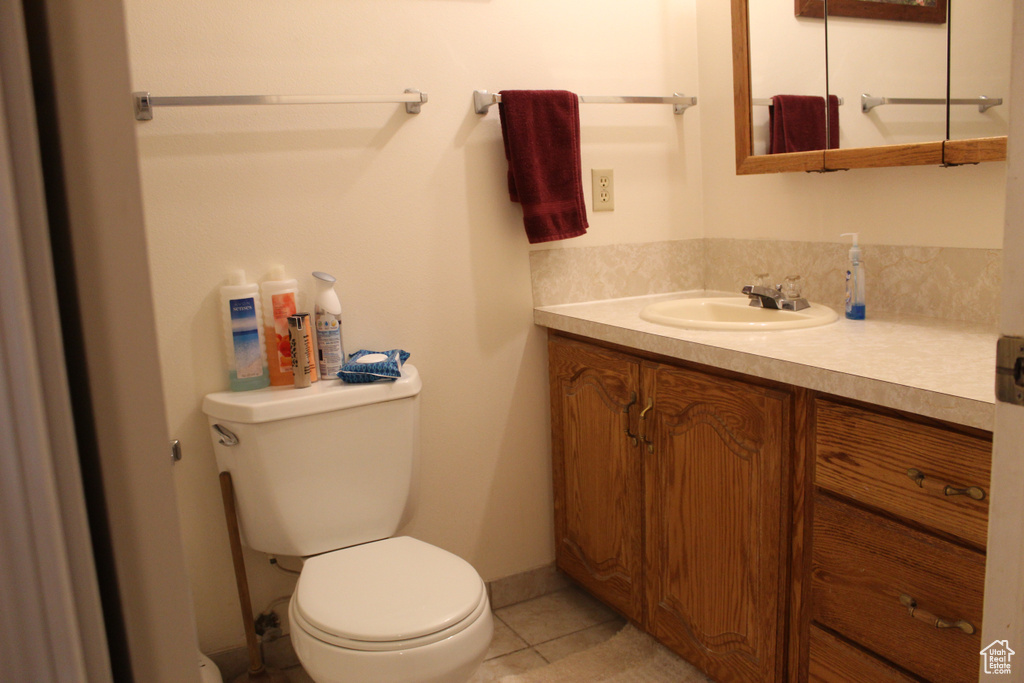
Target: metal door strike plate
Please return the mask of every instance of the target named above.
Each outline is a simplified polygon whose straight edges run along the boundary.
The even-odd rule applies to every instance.
[[[996,396],[998,401],[1011,404],[1024,406],[1024,338],[1010,337],[1002,337],[998,340],[997,349],[996,374]]]

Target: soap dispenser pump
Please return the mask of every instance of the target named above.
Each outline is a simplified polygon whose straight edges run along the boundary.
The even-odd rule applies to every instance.
[[[840,236],[852,236],[853,242],[849,254],[850,263],[846,275],[845,318],[853,320],[863,320],[866,316],[865,287],[865,277],[859,244],[859,233],[844,233]]]

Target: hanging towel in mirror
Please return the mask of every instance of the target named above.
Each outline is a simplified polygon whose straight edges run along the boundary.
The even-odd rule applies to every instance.
[[[825,123],[825,99],[819,96],[777,95],[772,98],[772,104],[769,109],[769,154],[818,150],[825,149],[826,128]],[[830,94],[828,107],[829,125],[829,149],[839,149],[839,110],[838,97]]]
[[[564,91],[503,90],[499,109],[506,156],[508,163],[508,184],[511,201],[522,203],[525,230],[531,244],[575,237],[584,234],[588,226],[583,195],[581,174],[579,103],[576,94]]]

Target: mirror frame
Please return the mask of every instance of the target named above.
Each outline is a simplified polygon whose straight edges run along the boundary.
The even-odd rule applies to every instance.
[[[753,127],[751,94],[748,0],[732,0],[732,22],[736,169],[737,175],[844,170],[859,168],[874,168],[923,165],[957,165],[1006,160],[1007,137],[1003,136],[879,146],[765,155],[753,155]]]

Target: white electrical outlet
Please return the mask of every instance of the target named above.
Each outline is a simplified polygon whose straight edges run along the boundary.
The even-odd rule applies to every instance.
[[[614,171],[611,169],[592,169],[593,207],[593,211],[614,211]]]

